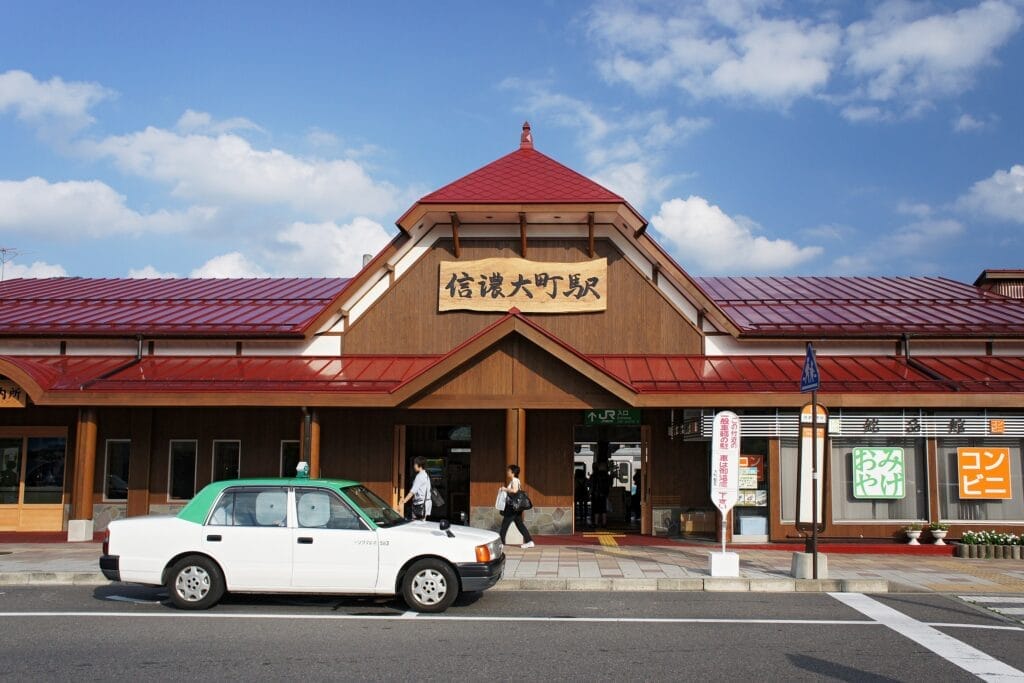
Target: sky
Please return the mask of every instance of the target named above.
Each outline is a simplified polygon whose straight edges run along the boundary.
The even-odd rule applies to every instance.
[[[712,0],[664,2],[292,2],[61,2],[14,0],[0,5],[0,242],[3,277],[172,277],[349,276],[398,233],[394,222],[418,198],[518,148],[522,122],[529,119],[537,149],[623,196],[650,221],[650,233],[692,275],[942,276],[971,283],[983,269],[1024,267],[1024,0],[945,1]]]

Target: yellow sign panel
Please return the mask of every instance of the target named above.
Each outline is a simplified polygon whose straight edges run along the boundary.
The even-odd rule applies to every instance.
[[[603,258],[590,261],[570,263],[538,262],[517,258],[491,258],[473,261],[440,262],[438,311],[459,310],[492,311],[506,311],[514,307],[528,313],[568,313],[602,311],[607,309],[607,259]]]
[[[4,380],[0,380],[0,408],[24,408],[26,405],[26,393],[16,384],[10,381]]]
[[[961,447],[957,449],[959,495],[960,499],[1012,499],[1011,480],[1011,462],[1010,449],[1006,447]]]

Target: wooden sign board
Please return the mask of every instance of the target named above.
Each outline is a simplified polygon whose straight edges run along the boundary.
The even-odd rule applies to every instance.
[[[16,384],[7,380],[0,380],[0,408],[22,408],[26,407],[26,393]]]
[[[607,310],[607,259],[603,258],[590,261],[570,263],[538,262],[517,258],[490,258],[474,261],[440,262],[438,310],[506,311],[514,307],[526,313],[572,313],[602,311]]]

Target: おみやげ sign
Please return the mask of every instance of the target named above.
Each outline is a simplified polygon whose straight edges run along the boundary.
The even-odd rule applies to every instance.
[[[905,495],[905,463],[903,447],[854,447],[852,453],[853,497],[859,499],[903,499]]]

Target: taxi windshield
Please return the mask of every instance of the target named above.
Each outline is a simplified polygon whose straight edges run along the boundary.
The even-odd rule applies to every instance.
[[[406,523],[406,519],[375,494],[363,486],[357,485],[344,488],[344,492],[351,501],[356,505],[379,527],[391,527]]]

